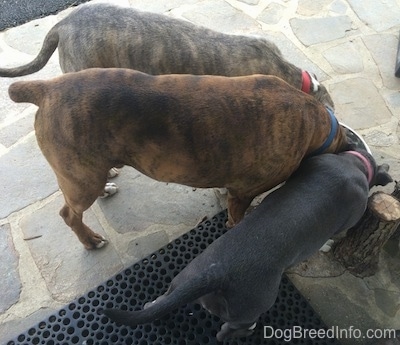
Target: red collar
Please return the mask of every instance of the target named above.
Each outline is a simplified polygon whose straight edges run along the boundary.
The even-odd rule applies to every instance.
[[[306,93],[309,94],[312,92],[317,92],[318,90],[319,83],[309,72],[302,70],[302,85],[301,90]]]
[[[302,73],[302,84],[301,91],[306,92],[304,93],[310,94],[311,88],[311,82],[312,84],[311,78],[308,72],[303,70]]]

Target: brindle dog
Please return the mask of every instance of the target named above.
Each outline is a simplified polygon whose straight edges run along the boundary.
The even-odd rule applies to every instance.
[[[276,45],[263,38],[224,34],[177,19],[170,18],[164,15],[138,11],[132,8],[127,8],[105,4],[82,5],[54,26],[46,36],[41,51],[32,62],[20,67],[6,69],[0,67],[0,77],[15,77],[33,73],[44,67],[53,53],[58,47],[60,65],[63,72],[74,72],[93,67],[109,68],[113,67],[135,69],[150,74],[184,74],[238,76],[256,74],[276,75],[295,87],[313,95],[325,105],[334,108],[333,102],[325,87],[321,85],[309,74],[287,61],[282,55]]]
[[[114,67],[135,69],[147,73],[156,75],[173,73],[180,74],[238,76],[256,74],[276,75],[295,87],[311,94],[327,106],[334,109],[334,104],[326,89],[309,73],[288,62],[282,55],[277,46],[263,38],[225,34],[194,25],[186,21],[171,18],[164,15],[138,11],[132,8],[127,8],[106,4],[91,4],[81,6],[54,26],[46,36],[40,53],[31,63],[15,68],[0,68],[0,77],[15,77],[33,73],[43,68],[58,47],[60,65],[63,72],[74,72],[93,67],[110,68]],[[113,183],[107,183],[101,195],[108,196],[117,193],[117,186]],[[115,176],[117,169],[110,169],[110,177]]]
[[[156,180],[183,184],[195,187],[227,187],[228,193],[229,227],[239,222],[253,198],[284,181],[296,170],[303,158],[316,152],[338,152],[347,148],[347,138],[344,130],[324,105],[313,97],[296,89],[277,77],[260,75],[236,77],[179,75],[153,76],[128,69],[90,69],[75,73],[71,73],[46,81],[26,81],[13,83],[9,89],[10,98],[17,102],[30,102],[39,106],[35,121],[36,135],[40,148],[55,172],[66,202],[60,213],[87,249],[98,248],[104,244],[104,239],[82,223],[83,212],[91,206],[101,191],[111,167],[119,165],[129,165]]]

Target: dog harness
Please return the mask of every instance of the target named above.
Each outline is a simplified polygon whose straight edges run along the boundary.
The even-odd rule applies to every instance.
[[[332,143],[335,136],[336,135],[339,124],[333,112],[330,108],[326,107],[326,109],[330,117],[331,123],[331,129],[329,134],[327,138],[321,147],[313,151],[313,152],[308,155],[309,157],[323,153]]]
[[[315,93],[316,92],[318,91],[319,82],[313,76],[313,75],[308,72],[303,70],[302,73],[302,85],[301,90],[306,93],[310,95],[311,91]]]
[[[373,168],[370,162],[365,156],[360,153],[356,151],[347,151],[344,153],[349,154],[350,154],[357,157],[358,158],[362,161],[366,168],[367,172],[368,183],[371,184],[372,179],[374,174],[373,172]]]

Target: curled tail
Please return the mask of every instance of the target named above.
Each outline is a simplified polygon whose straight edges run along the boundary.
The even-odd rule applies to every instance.
[[[17,77],[26,75],[31,74],[38,71],[44,67],[49,60],[52,55],[57,47],[59,42],[59,37],[57,27],[53,27],[46,36],[43,44],[41,49],[39,53],[35,59],[29,63],[22,66],[17,67],[13,68],[0,68],[0,77]]]
[[[201,297],[218,289],[222,283],[222,277],[210,276],[210,271],[208,273],[186,281],[171,291],[160,297],[143,310],[131,312],[114,309],[105,309],[104,314],[112,320],[119,323],[133,327],[137,325],[151,322],[154,320],[158,319],[181,306],[191,302]]]
[[[44,81],[37,80],[35,81],[19,81],[14,83],[10,85],[9,90],[9,95],[11,99],[15,102],[20,103],[32,103],[39,106],[45,94],[45,86]]]

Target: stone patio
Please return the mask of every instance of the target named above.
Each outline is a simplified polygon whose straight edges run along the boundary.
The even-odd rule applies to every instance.
[[[17,79],[0,78],[0,229],[0,280],[2,284],[0,303],[0,344],[20,333],[96,285],[190,229],[204,216],[212,216],[224,208],[224,203],[214,190],[203,190],[156,182],[129,168],[124,168],[115,180],[121,189],[114,197],[97,201],[86,215],[86,222],[111,241],[103,250],[87,252],[58,215],[62,200],[54,175],[37,146],[33,130],[35,106],[14,103],[8,98],[7,87]],[[399,121],[400,115],[400,79],[394,78],[394,66],[400,27],[400,2],[396,0],[363,1],[359,0],[158,0],[123,0],[111,2],[181,18],[222,32],[265,36],[276,43],[288,59],[300,67],[314,72],[328,89],[336,105],[336,113],[339,119],[362,134],[379,162],[388,162],[394,179],[400,179]],[[361,330],[381,328],[400,328],[400,255],[398,243],[389,243],[382,254],[380,270],[375,276],[363,279],[356,278],[331,261],[329,255],[319,253],[311,260],[291,272],[290,277],[329,326],[344,328],[352,326]],[[31,60],[40,49],[44,36],[52,26],[72,10],[68,10],[0,32],[0,66],[15,66]],[[61,74],[56,54],[41,72],[17,80],[48,78]],[[367,339],[341,339],[343,344],[370,344]]]

